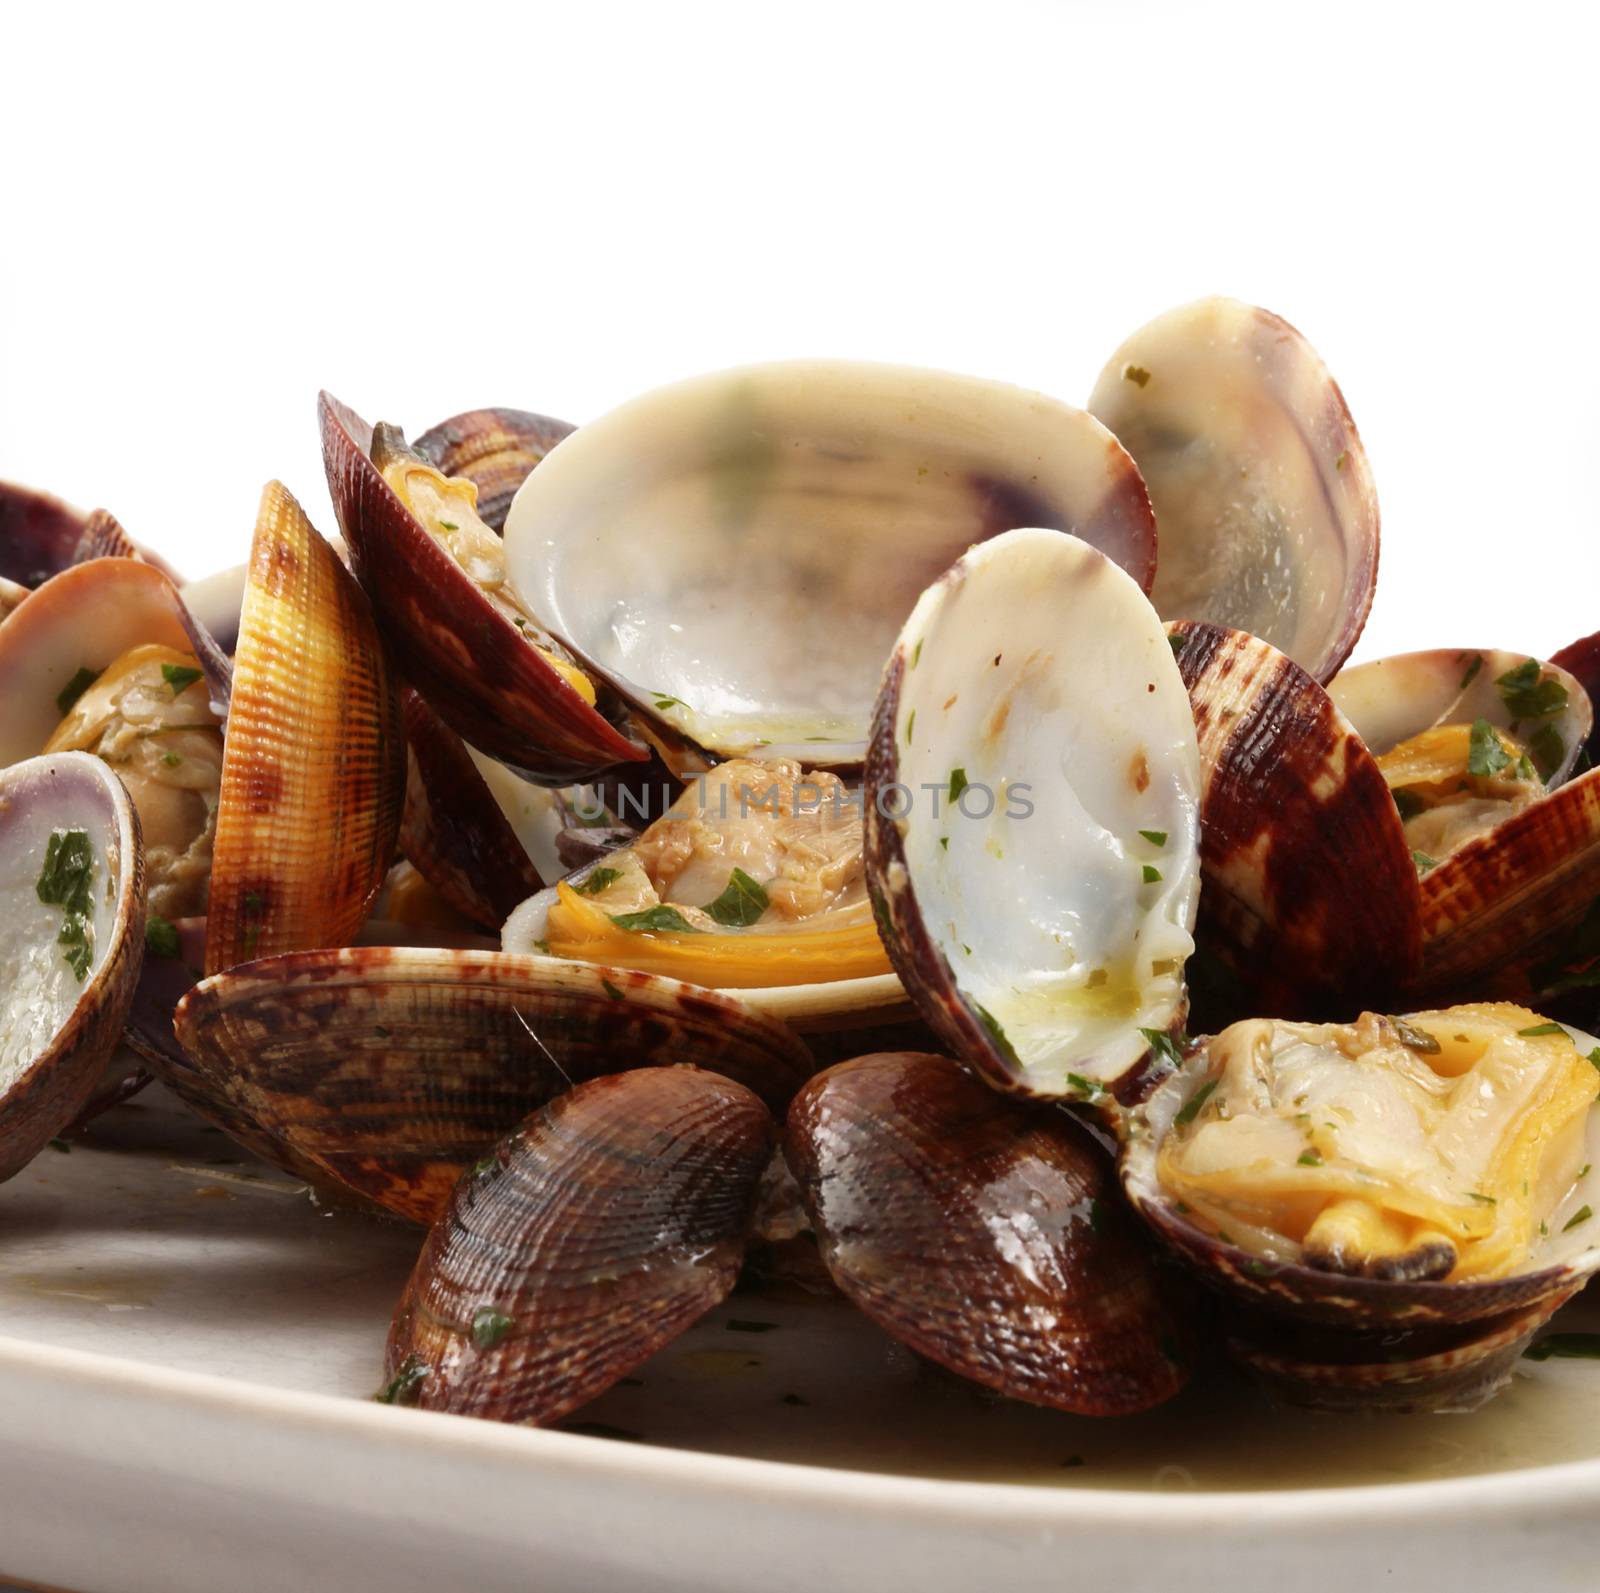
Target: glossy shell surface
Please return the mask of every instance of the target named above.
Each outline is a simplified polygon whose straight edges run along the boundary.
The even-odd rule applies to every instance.
[[[487,525],[501,531],[513,497],[535,466],[574,429],[569,423],[518,409],[498,407],[468,411],[438,424],[415,439],[417,450],[447,476],[465,476],[478,487],[478,511]]]

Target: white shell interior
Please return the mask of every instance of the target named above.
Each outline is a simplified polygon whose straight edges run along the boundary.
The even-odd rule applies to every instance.
[[[1191,707],[1162,624],[1138,586],[1104,556],[1072,536],[1034,528],[1010,532],[976,547],[921,599],[901,637],[905,666],[896,721],[897,777],[911,806],[900,826],[911,887],[922,922],[949,964],[961,995],[1001,1026],[1031,1086],[1045,1093],[1073,1093],[1072,1075],[1105,1082],[1127,1071],[1149,1046],[1140,1029],[1165,1030],[1180,1011],[1200,885],[1198,846],[1200,767]]]
[[[745,368],[698,378],[640,397],[566,438],[523,483],[507,516],[505,540],[511,579],[546,627],[594,669],[703,748],[727,755],[767,747],[815,767],[859,761],[883,660],[922,588],[972,541],[1018,523],[1059,523],[1080,529],[1143,574],[1150,558],[1141,492],[1136,525],[1126,519],[1132,467],[1118,443],[1087,413],[1010,386],[935,372],[836,362],[799,362]]]
[[[1498,649],[1435,649],[1390,656],[1342,670],[1327,688],[1331,698],[1375,756],[1432,727],[1487,719],[1492,725],[1508,729],[1516,722],[1496,681],[1527,662],[1531,655]],[[1593,725],[1593,710],[1587,693],[1575,677],[1555,664],[1541,663],[1541,674],[1558,678],[1569,694],[1566,709],[1533,723],[1553,726],[1562,738],[1566,754],[1547,783],[1553,786],[1566,779]]]
[[[0,1100],[43,1054],[83,1000],[93,996],[94,978],[112,952],[124,881],[125,847],[131,844],[131,808],[114,775],[97,760],[84,753],[64,753],[28,761],[0,775],[0,1003]],[[90,965],[80,980],[57,941],[65,920],[62,906],[41,901],[37,890],[53,832],[86,831],[94,859],[90,887]]]

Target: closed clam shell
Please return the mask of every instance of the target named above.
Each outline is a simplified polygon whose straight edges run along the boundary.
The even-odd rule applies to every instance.
[[[1137,1214],[1194,1275],[1229,1302],[1223,1323],[1229,1353],[1280,1396],[1293,1403],[1331,1409],[1416,1411],[1473,1409],[1502,1387],[1534,1332],[1600,1268],[1600,1250],[1588,1236],[1587,1212],[1600,1208],[1600,1111],[1590,1110],[1586,1131],[1588,1161],[1566,1203],[1579,1209],[1577,1222],[1554,1222],[1531,1263],[1505,1278],[1464,1282],[1348,1275],[1294,1263],[1265,1260],[1190,1221],[1162,1185],[1156,1168],[1159,1146],[1209,1076],[1210,1060],[1203,1040],[1120,1124],[1122,1184]]]
[[[208,912],[206,971],[213,973],[245,961],[283,951],[349,943],[361,926],[392,861],[403,803],[405,746],[396,688],[363,593],[285,487],[274,481],[263,491],[246,586],[225,743]]]
[[[406,796],[399,838],[400,848],[452,908],[477,924],[498,928],[522,901],[543,888],[543,881],[517,833],[461,739],[434,713],[420,694],[408,688],[401,693],[407,745]]]
[[[1132,334],[1114,353],[1098,379],[1088,406],[1132,454],[1150,491],[1160,538],[1160,559],[1151,598],[1164,619],[1202,621],[1250,632],[1275,645],[1323,683],[1335,675],[1363,629],[1375,589],[1379,544],[1378,502],[1369,463],[1342,393],[1311,345],[1281,316],[1217,296],[1172,309]]]
[[[715,372],[645,394],[575,432],[527,479],[507,515],[504,545],[512,579],[547,628],[627,702],[638,724],[680,774],[752,750],[837,772],[861,766],[882,661],[923,588],[969,545],[1017,526],[1060,526],[1095,544],[1147,588],[1156,564],[1153,525],[1143,484],[1124,450],[1092,416],[1036,393],[948,373],[837,361],[798,361]]]
[[[117,776],[100,759],[70,751],[34,758],[0,771],[0,985],[6,993],[0,1007],[0,1181],[12,1176],[80,1114],[93,1095],[116,1046],[138,981],[145,925],[142,851],[137,813]]]
[[[1087,1131],[1059,1108],[1003,1097],[948,1057],[886,1052],[845,1062],[810,1081],[789,1110],[784,1150],[835,1284],[868,1316],[923,1356],[1010,1397],[1081,1414],[1112,1415],[1147,1409],[1174,1395],[1188,1378],[1189,1332],[1118,1197],[1114,1171]]]
[[[1109,559],[1079,539],[1048,530],[1022,528],[978,545],[928,588],[902,630],[884,673],[865,769],[866,861],[880,933],[900,977],[942,1042],[1005,1089],[1100,1103],[1148,1057],[1153,1037],[1182,1027],[1186,1003],[1183,975],[1199,893],[1199,761],[1190,706],[1161,622],[1135,583]]]
[[[775,1139],[772,1118],[758,1098],[732,1080],[679,1066],[586,1081],[541,1110],[460,1182],[422,1251],[394,1318],[387,1349],[388,1399],[430,1409],[533,1425],[556,1422],[614,1384],[722,1300],[738,1278],[759,1185]]]
[[[575,429],[569,423],[519,409],[495,407],[472,410],[445,420],[417,437],[415,447],[446,476],[465,476],[477,485],[479,516],[496,531],[502,530],[511,501],[527,476],[559,442]]]
[[[192,1071],[167,1078],[197,1109],[237,1137],[239,1123],[292,1152],[297,1172],[308,1164],[355,1196],[418,1222],[434,1220],[461,1171],[537,1107],[577,1082],[606,1073],[687,1063],[740,1081],[780,1112],[815,1067],[794,1034],[743,1003],[705,989],[643,974],[484,951],[365,946],[270,958],[204,981],[179,1006],[176,1027]]]
[[[350,547],[352,562],[405,677],[457,733],[474,746],[546,783],[560,785],[587,779],[614,764],[645,759],[647,752],[587,703],[520,631],[489,603],[462,568],[399,500],[367,453],[372,430],[354,412],[325,393],[318,399],[324,462],[338,523]]]
[[[1168,627],[1193,710],[1203,772],[1201,854],[1204,885],[1197,941],[1230,968],[1247,993],[1250,1014],[1304,1017],[1319,1009],[1345,1010],[1363,999],[1376,1006],[1414,980],[1421,960],[1422,916],[1415,871],[1397,810],[1374,758],[1323,688],[1287,656],[1257,637],[1211,625],[1180,623]]]

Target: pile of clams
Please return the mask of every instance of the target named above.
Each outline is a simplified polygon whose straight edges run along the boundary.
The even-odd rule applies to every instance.
[[[50,1137],[155,1078],[243,1145],[334,1199],[417,1225],[427,1236],[393,1321],[381,1399],[509,1421],[555,1423],[612,1386],[729,1295],[747,1266],[802,1266],[924,1359],[1001,1395],[1073,1413],[1124,1415],[1170,1399],[1213,1345],[1288,1402],[1360,1409],[1469,1410],[1501,1388],[1535,1333],[1600,1267],[1600,1041],[1584,1030],[1600,978],[1600,775],[1590,770],[1600,639],[1539,659],[1467,638],[1462,647],[1348,665],[1376,586],[1380,522],[1372,473],[1341,391],[1303,336],[1267,311],[1213,298],[1161,315],[1112,354],[1084,410],[992,381],[886,366],[804,361],[717,372],[642,396],[580,430],[533,412],[485,407],[408,437],[323,393],[317,409],[336,537],[275,482],[263,492],[247,566],[186,585],[103,512],[0,486],[0,879],[12,902],[0,928],[0,1178],[16,1173]]]

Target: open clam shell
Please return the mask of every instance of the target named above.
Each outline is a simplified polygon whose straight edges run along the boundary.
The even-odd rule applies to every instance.
[[[1162,550],[1151,598],[1164,619],[1204,621],[1253,633],[1276,646],[1322,682],[1331,679],[1353,647],[1369,612],[1376,581],[1379,540],[1378,500],[1366,454],[1339,388],[1310,344],[1287,322],[1265,310],[1224,298],[1207,298],[1169,311],[1137,331],[1118,348],[1098,378],[1089,406],[1134,456],[1151,494]]]
[[[1372,755],[1321,686],[1287,656],[1257,637],[1211,625],[1180,623],[1169,627],[1179,671],[1189,692],[1203,768],[1201,855],[1204,885],[1198,940],[1238,975],[1253,1015],[1306,1016],[1316,1008],[1347,1009],[1352,1000],[1380,1001],[1411,983],[1420,964],[1422,928],[1416,873],[1393,800]]]
[[[1139,1065],[1156,1037],[1181,1027],[1186,1006],[1183,976],[1199,894],[1200,764],[1190,706],[1161,622],[1133,579],[1088,544],[1056,531],[1016,530],[976,546],[925,592],[894,645],[879,694],[866,770],[868,871],[883,939],[900,976],[943,1042],[1005,1088],[1043,1095],[1099,1099]]]
[[[1600,631],[1569,644],[1552,655],[1550,663],[1567,671],[1581,684],[1592,705],[1600,698]],[[1598,762],[1596,755],[1600,750],[1600,731],[1591,725],[1590,734],[1580,750],[1591,766]]]
[[[1123,1185],[1134,1207],[1154,1233],[1203,1281],[1230,1302],[1224,1322],[1229,1351],[1239,1363],[1289,1402],[1329,1409],[1460,1410],[1477,1407],[1505,1384],[1520,1354],[1538,1328],[1600,1268],[1591,1214],[1600,1208],[1600,1110],[1590,1106],[1584,1128],[1583,1170],[1550,1218],[1531,1258],[1509,1276],[1483,1281],[1352,1275],[1281,1259],[1264,1259],[1244,1244],[1202,1226],[1160,1181],[1157,1156],[1166,1137],[1206,1100],[1214,1076],[1208,1041],[1203,1041],[1121,1121]],[[1595,1045],[1594,1037],[1569,1030],[1582,1052]]]
[[[532,1425],[555,1422],[611,1386],[727,1296],[738,1276],[761,1178],[775,1140],[773,1121],[759,1099],[731,1080],[680,1066],[592,1080],[544,1107],[462,1182],[428,1239],[397,1310],[388,1344],[386,1401]]]
[[[101,760],[75,751],[32,759],[0,772],[0,977],[6,992],[0,1008],[0,1181],[13,1175],[79,1114],[91,1098],[122,1032],[139,974],[144,935],[143,861],[137,814],[121,782]]]
[[[518,409],[488,408],[465,412],[440,423],[415,439],[417,450],[447,476],[464,476],[478,487],[478,512],[486,524],[501,532],[514,494],[544,457],[575,428],[569,423]]]
[[[50,494],[0,480],[0,576],[30,589],[77,561],[77,552],[87,518],[84,513]]]
[[[404,506],[369,456],[371,428],[346,406],[324,393],[319,400],[324,462],[338,523],[348,543],[354,567],[405,676],[455,731],[475,746],[543,782],[560,785],[588,778],[618,763],[643,760],[648,754],[581,697],[512,623],[490,604],[458,563]]]
[[[396,687],[362,592],[285,487],[273,481],[264,490],[253,542],[225,743],[208,912],[206,966],[209,973],[276,952],[348,943],[360,928],[392,861],[403,803],[405,746]]]
[[[460,1172],[537,1107],[581,1080],[626,1070],[687,1064],[736,1079],[780,1112],[814,1068],[810,1054],[788,1029],[731,997],[650,975],[482,951],[357,947],[270,958],[204,981],[181,1003],[175,1025],[191,1070],[163,1076],[193,1107],[239,1138],[241,1126],[282,1165],[288,1151],[294,1169],[417,1222],[434,1220]]]
[[[638,397],[566,439],[522,486],[506,520],[505,544],[512,579],[548,629],[629,704],[640,727],[680,772],[753,750],[834,771],[860,766],[881,662],[923,587],[970,544],[1019,525],[1058,526],[1094,543],[1146,587],[1154,571],[1155,535],[1144,486],[1127,454],[1093,417],[1038,394],[950,374],[844,362],[798,362],[741,368],[700,377]]]
[[[943,1366],[1012,1398],[1087,1415],[1122,1414],[1150,1408],[1175,1394],[1188,1376],[1189,1332],[1121,1205],[1109,1160],[1084,1128],[1058,1109],[1000,1096],[957,1062],[931,1054],[885,1053],[845,1062],[810,1081],[790,1109],[783,1146],[833,1280],[852,1301],[896,1338]]]

